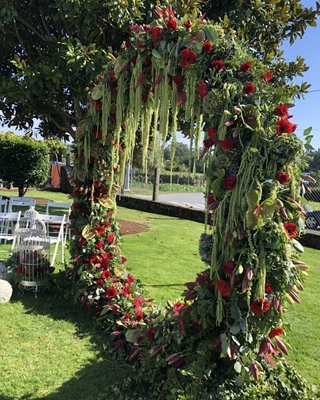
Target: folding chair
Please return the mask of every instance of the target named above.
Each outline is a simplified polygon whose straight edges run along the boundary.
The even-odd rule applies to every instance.
[[[71,238],[71,232],[69,226],[69,217],[71,210],[71,206],[72,204],[68,202],[63,203],[63,202],[48,201],[47,203],[46,210],[46,214],[50,216],[50,209],[52,209],[52,214],[55,215],[57,214],[57,209],[63,209],[66,215],[65,223],[64,242],[68,239],[70,240]]]
[[[4,239],[5,243],[8,241],[12,241],[12,245],[10,251],[12,252],[14,248],[16,241],[16,235],[14,234],[14,230],[19,227],[19,224],[21,216],[21,211],[17,211],[19,212],[0,212],[0,244]]]
[[[33,197],[27,197],[11,196],[9,200],[8,208],[8,212],[14,212],[13,207],[19,206],[17,207],[26,207],[35,206],[36,202],[37,201],[33,200]]]
[[[38,218],[43,221],[46,226],[47,230],[47,235],[50,241],[50,245],[55,244],[54,251],[51,260],[51,266],[53,266],[55,261],[60,243],[61,243],[61,262],[64,263],[64,244],[65,246],[64,234],[66,215],[61,216],[53,215],[42,214],[38,214]]]
[[[8,204],[8,200],[6,199],[2,199],[2,195],[0,201],[0,212],[2,212],[6,213],[7,211]]]

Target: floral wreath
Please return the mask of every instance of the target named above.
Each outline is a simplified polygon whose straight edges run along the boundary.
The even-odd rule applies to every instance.
[[[73,196],[74,201],[71,222],[74,238],[71,247],[73,269],[68,273],[76,280],[79,287],[78,295],[83,305],[96,310],[105,327],[118,337],[117,348],[130,345],[129,360],[138,359],[146,340],[153,358],[164,353],[168,366],[187,369],[188,358],[184,356],[183,343],[189,335],[197,336],[208,344],[209,363],[229,360],[228,372],[240,385],[251,376],[256,380],[288,352],[284,339],[283,313],[287,306],[300,301],[298,291],[303,289],[302,278],[308,268],[297,256],[304,251],[297,239],[304,231],[304,200],[300,195],[300,175],[304,164],[302,143],[295,134],[297,125],[292,122],[290,94],[277,87],[277,74],[258,60],[253,50],[237,40],[235,34],[225,32],[221,24],[213,24],[202,17],[194,19],[178,19],[172,7],[154,10],[155,20],[149,25],[131,25],[131,37],[116,56],[111,55],[105,73],[91,88],[87,119],[78,127]],[[166,312],[157,310],[151,299],[145,299],[135,278],[126,270],[119,246],[120,235],[115,217],[116,206],[115,197],[122,183],[126,160],[132,158],[137,135],[142,143],[143,165],[147,166],[147,153],[155,154],[170,134],[175,143],[177,129],[187,125],[191,146],[207,164],[206,215],[205,233],[200,238],[200,255],[209,268],[198,274],[194,282],[187,282],[182,300],[168,304]],[[175,351],[171,350],[173,330],[180,339]],[[169,321],[164,330],[164,320]]]

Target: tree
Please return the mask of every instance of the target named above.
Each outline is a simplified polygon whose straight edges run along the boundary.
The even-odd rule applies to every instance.
[[[84,117],[86,109],[86,88],[91,85],[97,75],[101,74],[108,58],[112,58],[111,47],[117,50],[129,34],[129,24],[133,22],[149,22],[152,15],[151,11],[158,2],[154,3],[130,0],[123,0],[116,2],[109,0],[78,0],[26,1],[0,0],[0,5],[2,48],[0,54],[0,110],[3,114],[2,122],[20,129],[31,129],[35,117],[41,120],[39,130],[42,136],[75,137],[75,128]],[[316,3],[316,10],[303,7],[298,0],[278,0],[263,2],[257,0],[239,1],[216,0],[211,2],[194,0],[184,1],[170,1],[180,16],[201,11],[216,22],[221,18],[228,29],[234,30],[255,49],[257,56],[269,63],[275,63],[275,77],[284,84],[295,75],[301,75],[307,68],[301,58],[286,64],[279,49],[280,44],[287,38],[291,41],[302,36],[307,26],[315,26],[320,4]],[[300,88],[294,85],[285,89],[288,95],[298,92],[305,93],[309,85],[303,83]]]
[[[29,187],[38,186],[45,182],[48,177],[49,169],[48,155],[49,151],[44,142],[37,141],[27,136],[21,137],[12,132],[6,133],[0,131],[0,177],[3,181],[12,182],[14,186],[18,187],[20,197],[25,194]]]

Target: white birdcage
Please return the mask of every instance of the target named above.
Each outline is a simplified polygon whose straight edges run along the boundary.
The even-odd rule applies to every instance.
[[[46,228],[44,223],[38,216],[38,212],[31,207],[20,220],[19,227],[15,230],[16,240],[16,248],[14,251],[13,256],[18,267],[18,272],[21,278],[18,286],[21,291],[32,289],[35,293],[35,298],[37,295],[38,287],[45,283],[45,278],[50,269],[50,240],[46,233]]]

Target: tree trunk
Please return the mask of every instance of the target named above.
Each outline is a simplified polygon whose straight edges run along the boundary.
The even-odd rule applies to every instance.
[[[153,190],[153,194],[152,199],[153,201],[157,201],[158,199],[159,191],[160,173],[160,169],[158,166],[156,169],[155,167],[154,174]]]

